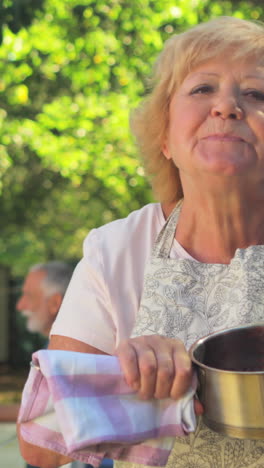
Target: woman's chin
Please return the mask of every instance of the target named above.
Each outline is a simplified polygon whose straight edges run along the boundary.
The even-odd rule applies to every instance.
[[[248,175],[249,166],[244,166],[232,164],[222,165],[218,164],[220,165],[211,165],[205,169],[207,173],[225,177],[239,176]]]
[[[257,155],[253,148],[247,144],[234,142],[204,141],[198,145],[196,154],[197,160],[197,164],[202,167],[207,171],[211,173],[228,176],[242,175],[249,170],[254,170],[255,165],[257,169],[258,160]]]
[[[199,158],[199,166],[205,171],[217,175],[230,176],[236,176],[248,174],[249,171],[254,170],[254,165],[256,166],[257,162],[255,157],[236,157],[225,157],[224,158],[222,154],[221,157],[211,157]]]

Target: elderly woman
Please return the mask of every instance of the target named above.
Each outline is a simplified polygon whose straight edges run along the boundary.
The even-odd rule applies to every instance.
[[[264,41],[264,25],[229,17],[220,17],[169,38],[156,64],[152,91],[142,105],[133,115],[132,126],[145,161],[145,165],[160,203],[150,204],[122,219],[92,231],[84,242],[84,257],[77,266],[64,301],[51,333],[50,349],[62,349],[91,353],[118,354],[127,382],[143,398],[180,398],[189,386],[193,374],[187,350],[197,338],[222,328],[261,320],[263,316],[264,290]],[[227,467],[264,466],[264,443],[260,441],[231,439],[210,431],[200,422],[195,433],[183,439],[177,437],[167,467]],[[43,456],[47,467],[68,461],[53,453],[39,449],[21,441],[22,453],[34,462]],[[118,468],[126,464],[117,461]]]

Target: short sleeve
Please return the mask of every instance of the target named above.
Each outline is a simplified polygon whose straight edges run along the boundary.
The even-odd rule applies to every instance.
[[[61,335],[79,340],[112,355],[116,346],[116,328],[113,317],[111,300],[105,278],[100,243],[100,235],[99,230],[93,229],[84,241],[84,256],[76,267],[62,303],[61,307],[51,330],[51,335]]]

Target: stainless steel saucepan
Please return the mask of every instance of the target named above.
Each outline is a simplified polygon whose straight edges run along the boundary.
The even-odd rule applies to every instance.
[[[198,340],[193,344],[190,350],[191,358],[197,370],[199,383],[198,396],[204,407],[203,420],[209,428],[223,434],[233,437],[247,439],[264,439],[264,323],[256,323],[223,330],[209,335]]]

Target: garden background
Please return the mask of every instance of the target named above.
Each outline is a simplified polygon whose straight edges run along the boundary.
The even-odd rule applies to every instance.
[[[90,229],[119,218],[153,200],[149,184],[144,175],[144,171],[129,129],[129,114],[147,92],[149,75],[154,61],[166,39],[190,26],[215,16],[230,15],[256,20],[264,20],[263,8],[260,1],[166,0],[2,0],[0,4],[0,281],[0,347],[1,354],[0,397],[3,401],[18,400],[22,379],[20,375],[28,364],[31,352],[42,345],[41,337],[26,332],[23,319],[15,310],[15,303],[19,295],[22,280],[31,264],[56,259],[66,260],[75,265],[82,254],[82,242]],[[18,393],[11,383],[10,374],[17,379]]]

